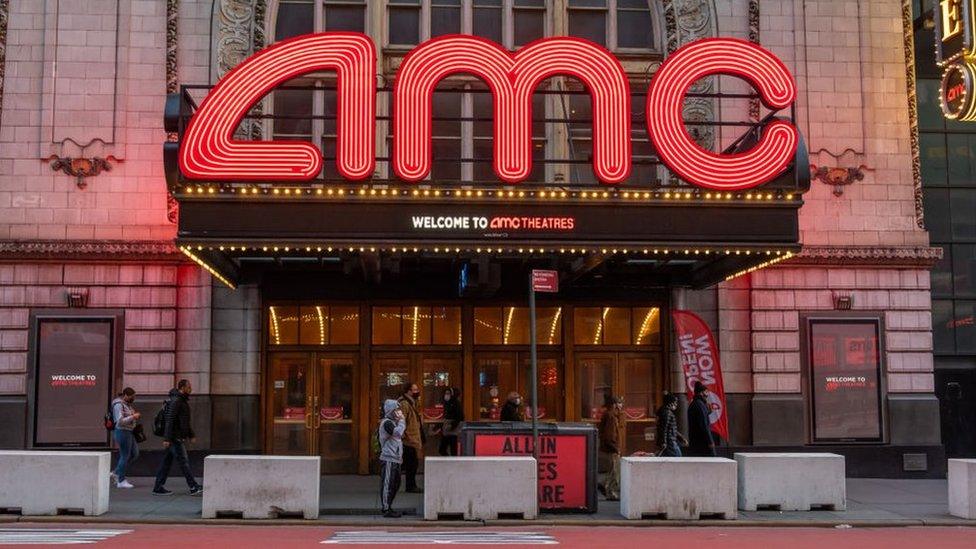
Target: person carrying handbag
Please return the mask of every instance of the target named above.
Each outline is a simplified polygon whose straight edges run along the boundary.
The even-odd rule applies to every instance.
[[[119,456],[117,464],[112,474],[118,488],[129,489],[135,487],[126,478],[126,472],[129,464],[139,457],[138,440],[135,431],[141,432],[141,426],[138,422],[142,415],[134,409],[135,391],[130,387],[126,387],[111,404],[112,419],[114,424],[113,435],[119,449]],[[142,434],[143,441],[146,435]]]

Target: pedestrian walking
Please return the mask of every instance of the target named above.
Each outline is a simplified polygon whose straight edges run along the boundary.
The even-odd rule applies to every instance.
[[[164,405],[162,430],[163,446],[166,451],[156,476],[153,492],[154,495],[171,495],[173,491],[167,490],[164,486],[175,458],[185,478],[190,490],[190,495],[201,495],[203,491],[202,487],[195,479],[190,468],[186,447],[187,442],[191,443],[195,441],[195,435],[191,426],[191,411],[189,403],[189,397],[192,392],[192,386],[189,380],[180,379],[176,387],[170,390],[168,399]]]
[[[460,433],[461,424],[464,420],[463,412],[459,397],[459,390],[456,388],[447,388],[442,397],[442,403],[444,412],[439,449],[440,456],[454,456],[458,455],[458,437]]]
[[[404,387],[404,391],[398,400],[398,404],[403,414],[405,422],[405,431],[403,437],[403,469],[406,476],[406,492],[413,493],[421,493],[422,489],[417,485],[416,478],[420,460],[423,454],[423,447],[426,437],[423,431],[423,425],[419,409],[419,405],[421,393],[418,384],[408,382]]]
[[[398,402],[392,399],[387,399],[384,403],[383,416],[378,427],[378,438],[380,450],[380,468],[382,512],[384,517],[391,518],[399,518],[401,513],[393,509],[392,505],[400,485],[400,471],[403,460],[403,437],[406,430],[406,424],[404,416]]]
[[[525,415],[522,406],[522,399],[518,392],[509,392],[506,402],[503,406],[500,413],[500,421],[525,421]]]
[[[709,415],[711,410],[707,400],[709,391],[702,382],[696,382],[694,386],[694,397],[688,408],[688,429],[689,437],[688,456],[711,457],[715,456],[714,439],[711,432]]]
[[[141,415],[133,406],[135,398],[135,390],[127,386],[111,403],[111,410],[114,427],[113,436],[119,448],[119,457],[116,466],[111,475],[118,488],[129,489],[135,487],[127,479],[127,468],[139,455],[138,445],[133,432],[137,425]]]
[[[607,457],[610,463],[610,470],[606,477],[604,485],[604,492],[608,501],[619,501],[620,463],[621,441],[624,428],[624,419],[622,411],[623,403],[623,397],[608,395],[605,396],[604,409],[599,426],[600,449]]]
[[[657,412],[657,439],[659,447],[658,456],[667,457],[681,457],[682,453],[680,445],[687,442],[678,430],[676,415],[676,411],[678,407],[678,398],[672,393],[665,393],[663,399],[663,403]]]

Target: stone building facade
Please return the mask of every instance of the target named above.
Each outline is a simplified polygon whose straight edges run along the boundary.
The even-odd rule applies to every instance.
[[[34,383],[38,348],[35,319],[39,314],[74,315],[101,311],[115,316],[123,327],[115,385],[135,387],[144,403],[158,402],[179,377],[193,381],[200,450],[266,451],[262,406],[266,376],[264,296],[258,282],[227,289],[173,246],[178,210],[167,193],[162,154],[164,101],[183,84],[211,84],[251,53],[274,41],[282,0],[25,0],[0,3],[0,52],[2,107],[0,122],[0,425],[0,447],[32,446]],[[939,404],[934,395],[930,269],[941,253],[930,246],[921,209],[910,6],[901,1],[843,2],[828,0],[654,0],[647,3],[654,39],[647,53],[622,51],[621,59],[632,78],[651,76],[667,53],[698,38],[729,35],[760,43],[787,63],[799,86],[796,122],[806,141],[813,183],[799,215],[803,251],[795,258],[704,290],[668,289],[670,306],[695,310],[711,324],[720,345],[734,447],[808,447],[813,443],[810,372],[806,333],[809,317],[864,314],[881,319],[883,437],[875,444],[835,442],[826,446],[848,454],[851,473],[871,475],[941,474]],[[389,42],[398,2],[345,3],[362,11],[364,29],[377,42],[383,79],[390,81],[406,49]],[[758,105],[742,100],[699,101],[692,110],[703,119],[756,120]],[[571,0],[541,2],[546,36],[570,33],[579,3]],[[615,17],[633,2],[607,2],[607,43],[625,40]],[[419,40],[429,36],[438,1],[418,0]],[[717,92],[746,92],[743,83],[724,77],[711,84]],[[737,137],[732,128],[718,126],[711,138],[721,146]],[[672,355],[669,378],[672,390],[681,391],[681,368]],[[472,24],[472,0],[460,1],[462,29]],[[315,28],[328,28],[330,1],[314,17]],[[548,147],[572,147],[557,128]],[[519,0],[504,0],[503,10],[519,10]],[[504,23],[504,42],[513,42],[511,24]],[[546,178],[572,178],[555,167]]]

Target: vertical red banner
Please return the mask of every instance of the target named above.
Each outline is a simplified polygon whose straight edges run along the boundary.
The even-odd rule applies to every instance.
[[[712,431],[721,436],[724,440],[728,441],[728,419],[726,401],[718,351],[711,331],[702,319],[692,312],[679,310],[674,310],[672,314],[677,335],[677,347],[684,375],[687,395],[689,400],[693,398],[693,390],[695,383],[701,381],[709,390],[708,403],[711,410],[709,417]]]

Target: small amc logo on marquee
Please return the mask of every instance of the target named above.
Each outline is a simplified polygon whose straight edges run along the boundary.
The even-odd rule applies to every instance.
[[[438,82],[457,72],[472,75],[486,82],[492,93],[494,138],[493,167],[496,177],[507,184],[519,183],[532,173],[532,95],[541,82],[557,74],[573,77],[584,83],[591,96],[593,119],[593,172],[604,185],[622,183],[631,173],[631,93],[626,73],[617,59],[602,46],[576,37],[553,37],[535,41],[513,53],[486,39],[467,35],[448,35],[429,40],[410,52],[399,67],[394,86],[392,167],[397,177],[414,183],[428,177],[432,163],[432,97]],[[234,132],[251,107],[274,88],[294,78],[317,71],[336,71],[338,78],[337,147],[336,168],[345,179],[360,180],[372,177],[375,168],[376,114],[376,51],[370,38],[361,33],[327,32],[296,37],[270,46],[242,62],[214,87],[188,124],[179,150],[179,167],[186,179],[214,181],[310,181],[320,174],[324,158],[312,143],[289,141],[235,141]],[[787,120],[775,120],[764,127],[761,138],[748,150],[723,155],[699,147],[685,127],[682,114],[685,95],[695,81],[713,75],[731,75],[749,82],[767,108],[778,110],[791,106],[796,96],[796,85],[785,65],[772,53],[748,41],[716,37],[687,44],[670,55],[655,74],[645,101],[647,132],[662,162],[685,181],[704,188],[733,191],[757,187],[780,175],[793,159],[799,140],[798,130]]]

